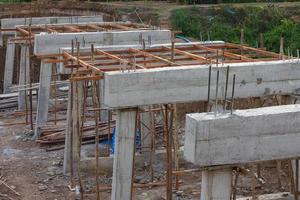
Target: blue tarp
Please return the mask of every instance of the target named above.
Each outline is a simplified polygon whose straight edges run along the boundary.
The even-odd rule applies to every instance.
[[[117,129],[113,128],[112,137],[110,141],[107,140],[101,141],[101,144],[107,144],[111,146],[111,154],[114,154],[115,148],[115,130]],[[139,130],[137,130],[136,135],[136,149],[140,149],[141,148],[140,139],[140,135]]]

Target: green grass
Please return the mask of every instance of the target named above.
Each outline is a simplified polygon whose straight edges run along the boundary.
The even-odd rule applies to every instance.
[[[198,39],[223,40],[229,42],[239,43],[241,29],[244,29],[245,38],[245,42],[251,46],[258,47],[260,39],[260,35],[262,32],[264,39],[264,43],[268,50],[279,52],[280,37],[284,37],[284,42],[285,50],[289,49],[294,52],[298,49],[300,49],[300,10],[298,6],[282,8],[274,6],[246,6],[242,7],[222,6],[224,7],[206,9],[197,7],[180,9],[172,11],[172,24],[173,28],[181,30],[184,34],[184,35]]]

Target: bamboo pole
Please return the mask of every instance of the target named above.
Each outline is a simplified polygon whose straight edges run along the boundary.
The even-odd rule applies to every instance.
[[[95,146],[96,150],[95,150],[96,168],[95,172],[96,174],[96,200],[100,200],[99,181],[99,143],[99,136],[98,125],[99,117],[100,113],[99,110],[95,110],[94,112],[95,120],[95,125],[96,123],[95,130],[95,135],[96,133],[95,140]],[[93,87],[92,94],[93,105],[94,109],[98,108],[100,106],[98,105],[97,104],[97,83],[94,79],[93,83]],[[94,63],[94,45],[91,46],[92,60],[93,65]]]
[[[173,105],[174,109],[174,141],[174,165],[175,171],[178,171],[179,169],[179,144],[179,138],[178,136],[179,132],[178,121],[177,108],[177,104],[175,104]],[[175,175],[175,189],[178,190],[179,188],[179,179],[178,175]]]

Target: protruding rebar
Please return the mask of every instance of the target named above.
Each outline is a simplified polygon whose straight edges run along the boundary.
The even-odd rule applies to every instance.
[[[210,110],[210,93],[211,79],[211,70],[212,66],[210,64],[209,69],[208,84],[208,90],[207,105],[207,112],[211,111]]]
[[[223,110],[227,109],[226,108],[227,102],[227,96],[228,86],[229,72],[229,65],[227,66],[226,75],[225,90],[224,99]]]
[[[218,99],[218,95],[219,81],[219,69],[217,72],[216,84],[216,88],[215,103],[215,115],[217,112]]]
[[[231,104],[231,115],[233,112],[234,103],[234,99],[235,85],[236,76],[234,73],[233,78],[232,89]]]

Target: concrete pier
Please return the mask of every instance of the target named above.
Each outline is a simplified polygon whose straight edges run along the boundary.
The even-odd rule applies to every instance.
[[[43,63],[43,61],[41,62],[40,75],[40,80],[38,97],[37,112],[36,119],[35,134],[35,138],[39,138],[40,134],[40,128],[46,125],[47,124],[48,114],[49,105],[50,89],[52,70],[52,64],[47,63]]]
[[[231,198],[231,192],[232,174],[232,170],[233,169],[229,168],[228,169],[216,170],[204,170],[202,173],[201,192],[201,196],[200,200],[230,200]]]
[[[30,77],[29,71],[30,73],[29,47],[26,45],[21,45],[20,65],[19,70],[19,85],[24,85],[29,84],[30,80],[29,81]],[[26,93],[29,91],[19,91],[18,102],[18,109],[21,110],[25,110],[26,108],[26,99],[28,94]]]
[[[15,54],[15,43],[13,42],[8,41],[6,50],[5,65],[3,89],[3,93],[8,93],[10,92],[9,89],[12,85],[13,79],[14,64]]]
[[[137,109],[122,109],[117,111],[116,131],[115,140],[115,150],[113,167],[112,190],[112,200],[127,200],[132,199],[132,184],[134,164],[135,144],[136,119]]]
[[[300,139],[300,104],[286,105],[234,111],[233,114],[227,113],[203,113],[187,114],[186,120],[184,154],[185,159],[197,165],[204,167],[227,165],[232,166],[245,163],[296,158],[300,153],[299,147]],[[231,177],[231,171],[220,169],[214,171],[203,171],[201,200],[211,199],[214,200],[225,200],[230,199]],[[293,167],[295,175],[295,161]]]

